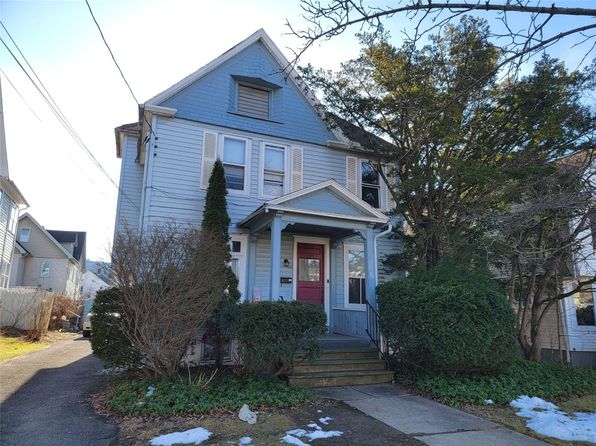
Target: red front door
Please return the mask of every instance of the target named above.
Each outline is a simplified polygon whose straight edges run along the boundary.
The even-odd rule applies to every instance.
[[[324,285],[325,281],[324,274],[324,245],[299,243],[297,245],[298,278],[297,283],[297,300],[319,305],[324,305]]]

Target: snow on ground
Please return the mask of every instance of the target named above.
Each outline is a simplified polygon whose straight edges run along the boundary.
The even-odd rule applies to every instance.
[[[171,446],[175,444],[191,444],[198,445],[210,438],[212,434],[211,432],[201,427],[196,428],[181,432],[176,432],[159,436],[152,439],[149,443],[153,446]]]
[[[526,423],[527,427],[542,435],[568,441],[586,441],[596,443],[596,413],[589,413],[577,412],[570,416],[558,409],[558,407],[552,403],[537,397],[530,397],[525,395],[517,398],[509,404],[513,407],[519,409],[516,415],[529,419]]]
[[[343,432],[333,430],[327,431],[323,430],[320,426],[313,422],[312,422],[306,426],[314,430],[310,431],[300,428],[287,431],[285,436],[281,438],[281,442],[298,446],[308,446],[309,444],[301,440],[301,438],[306,438],[311,441],[318,439],[327,438],[338,437],[343,435]],[[322,424],[327,424],[333,418],[329,417],[326,417],[319,420]]]
[[[239,439],[239,446],[247,446],[252,445],[253,440],[252,439],[251,437],[246,436]]]

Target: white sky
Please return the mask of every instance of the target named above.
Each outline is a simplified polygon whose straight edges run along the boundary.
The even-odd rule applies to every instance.
[[[125,0],[89,0],[105,35],[138,99],[143,102],[197,69],[262,27],[287,56],[292,56],[286,48],[297,48],[298,42],[287,34],[286,19],[297,25],[302,24],[298,2],[291,0]],[[0,0],[0,18],[81,138],[114,180],[118,183],[120,163],[115,154],[114,127],[137,120],[137,108],[100,38],[83,0],[62,1]],[[32,206],[28,210],[45,228],[87,231],[87,258],[107,260],[113,232],[117,191],[61,126],[6,49],[0,43],[0,67],[37,115],[38,119],[2,75],[2,85],[10,174]],[[310,49],[301,62],[325,68],[336,68],[340,62],[358,55],[358,42],[352,35],[355,30]],[[572,68],[581,60],[582,49],[573,49],[567,44],[553,49],[554,54],[565,59]],[[404,23],[402,18],[391,21],[389,28],[397,36],[397,29]],[[0,37],[10,44],[6,33],[0,29]],[[572,2],[586,7],[591,1]]]

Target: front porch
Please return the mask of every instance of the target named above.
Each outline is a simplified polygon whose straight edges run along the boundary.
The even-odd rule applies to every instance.
[[[378,280],[379,259],[376,243],[381,228],[387,225],[388,217],[349,192],[334,181],[330,180],[265,203],[238,224],[247,241],[245,299],[250,301],[271,300],[299,300],[321,305],[325,310],[330,334],[340,334],[363,339],[369,338],[366,332],[367,325],[366,308],[367,302],[376,309],[375,291]],[[330,338],[324,342],[333,343]]]

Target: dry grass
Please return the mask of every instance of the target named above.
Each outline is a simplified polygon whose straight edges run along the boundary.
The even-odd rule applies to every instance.
[[[56,342],[77,336],[73,333],[47,332],[40,341],[34,342],[29,340],[25,334],[15,329],[0,329],[0,363],[7,360],[35,351],[40,350]]]

